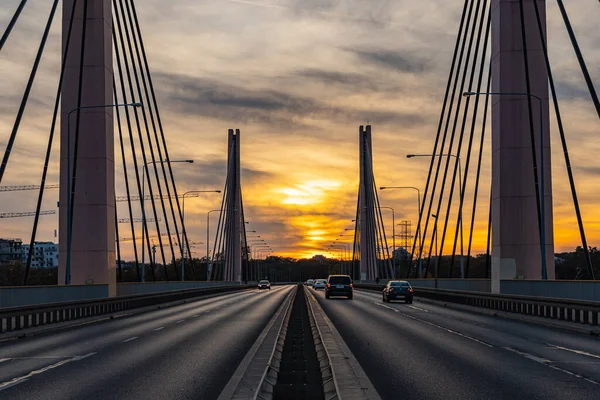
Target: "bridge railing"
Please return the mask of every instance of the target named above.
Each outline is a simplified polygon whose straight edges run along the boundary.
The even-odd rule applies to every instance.
[[[415,296],[453,303],[496,310],[506,312],[535,316],[597,326],[599,322],[600,312],[600,302],[543,297],[503,294],[494,294],[482,292],[463,291],[442,289],[434,289],[415,287],[414,292]],[[367,284],[356,284],[355,288],[382,292],[385,285]]]
[[[255,288],[255,285],[234,285],[230,286],[207,287],[196,289],[180,290],[158,293],[123,296],[108,298],[55,303],[17,307],[12,307],[0,309],[0,334],[2,333],[34,327],[113,313],[170,302],[191,299],[200,296]]]

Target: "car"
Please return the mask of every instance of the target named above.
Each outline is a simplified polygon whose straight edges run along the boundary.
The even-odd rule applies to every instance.
[[[353,285],[352,278],[348,275],[330,275],[327,280],[325,296],[328,300],[332,296],[345,296],[349,299],[353,299]]]
[[[267,280],[260,280],[258,284],[258,288],[259,290],[266,289],[270,290],[271,288],[270,282]]]
[[[326,289],[327,285],[327,280],[323,279],[318,279],[313,283],[313,287],[315,290],[322,289]]]
[[[308,279],[306,285],[307,283],[307,286],[313,287],[312,286],[314,282],[314,280],[312,279]]]
[[[409,282],[405,281],[389,281],[385,287],[383,291],[383,302],[389,303],[391,300],[404,299],[407,304],[411,304],[413,301],[414,292]]]

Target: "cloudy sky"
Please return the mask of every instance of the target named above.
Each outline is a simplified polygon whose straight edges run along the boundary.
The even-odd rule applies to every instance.
[[[431,153],[463,1],[452,0],[137,0],[137,4],[163,117],[171,159],[194,158],[194,165],[174,165],[179,191],[222,188],[225,178],[226,134],[228,127],[242,130],[243,191],[246,220],[280,255],[309,256],[318,253],[353,225],[358,187],[358,126],[369,121],[373,126],[374,169],[378,185],[415,186],[425,188],[427,159],[405,159],[407,153]],[[550,47],[589,243],[600,246],[599,177],[600,128],[554,1],[548,3]],[[59,63],[60,30],[57,22],[52,33],[3,185],[39,183]],[[4,151],[49,8],[48,0],[30,0],[16,29],[0,55],[0,149]],[[553,153],[555,237],[558,251],[570,249],[578,244],[577,228],[557,132],[552,130]],[[597,31],[600,5],[586,0],[568,0],[567,5],[592,76],[600,82],[600,36]],[[220,206],[217,194],[186,200],[186,223],[191,240],[205,242],[206,212]],[[409,191],[380,192],[381,205],[395,207],[397,220],[417,221],[415,193]],[[1,193],[1,212],[35,210],[36,192]],[[31,219],[0,220],[0,236],[28,238],[31,228]],[[483,252],[487,212],[483,207],[477,216],[474,252]],[[52,241],[58,218],[51,216],[44,218],[37,238]],[[19,1],[1,0],[0,31],[4,30]],[[55,209],[58,192],[48,191],[43,209]],[[489,187],[489,144],[482,177],[484,188]],[[58,157],[54,154],[50,180],[57,180]],[[391,217],[386,215],[386,228],[391,231]],[[119,213],[125,217],[126,208],[119,206]]]

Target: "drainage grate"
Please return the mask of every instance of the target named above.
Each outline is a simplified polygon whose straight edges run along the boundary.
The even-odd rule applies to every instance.
[[[292,307],[286,336],[283,348],[277,382],[273,389],[273,399],[278,400],[315,400],[324,399],[322,384],[322,377],[313,338],[303,285],[300,285]]]

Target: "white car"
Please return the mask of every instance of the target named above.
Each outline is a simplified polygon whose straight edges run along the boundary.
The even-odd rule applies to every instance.
[[[326,289],[327,285],[327,281],[324,279],[319,279],[314,282],[313,287],[315,290],[322,289]]]
[[[311,286],[312,287],[314,282],[313,279],[308,279],[306,283],[307,286]]]

